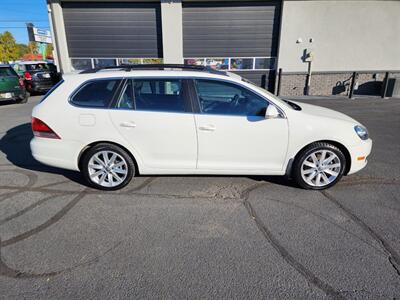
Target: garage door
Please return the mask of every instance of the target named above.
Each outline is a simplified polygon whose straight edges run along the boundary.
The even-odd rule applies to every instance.
[[[234,71],[260,84],[264,83],[272,88],[276,65],[280,22],[280,1],[262,2],[189,2],[183,3],[183,42],[185,63],[190,63],[211,65],[216,68]]]
[[[62,5],[68,47],[70,58],[162,58],[162,53],[161,17],[160,3],[140,3],[96,2],[92,3],[72,2],[64,2]]]

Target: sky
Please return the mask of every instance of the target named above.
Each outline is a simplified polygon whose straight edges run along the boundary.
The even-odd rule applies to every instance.
[[[29,22],[33,23],[36,27],[49,30],[49,24],[47,10],[46,0],[0,0],[0,32],[9,31],[11,32],[18,43],[28,43],[28,35],[26,27],[26,23]]]

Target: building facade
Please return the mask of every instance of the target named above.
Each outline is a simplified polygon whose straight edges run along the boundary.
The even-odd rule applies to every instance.
[[[309,81],[311,95],[344,94],[348,93],[350,78],[354,71],[359,72],[356,90],[370,94],[377,93],[387,70],[393,77],[400,73],[400,1],[370,0],[357,1],[305,0],[235,1],[187,1],[183,0],[157,1],[109,1],[48,0],[49,16],[55,43],[56,59],[61,70],[66,72],[100,66],[130,63],[178,63],[205,64],[218,69],[233,71],[254,82],[273,91],[277,90],[277,70],[282,69],[280,86],[282,95],[304,95]]]

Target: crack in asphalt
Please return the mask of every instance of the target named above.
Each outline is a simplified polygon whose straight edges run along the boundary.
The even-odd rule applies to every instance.
[[[48,197],[46,197],[37,201],[21,210],[1,220],[0,221],[0,226],[28,212],[44,203],[57,197],[59,195],[52,195]]]
[[[367,245],[381,254],[386,255],[386,253],[380,248],[370,243],[366,240],[359,236],[346,229],[345,227],[341,226],[331,219],[320,214],[318,214],[314,212],[299,205],[281,200],[269,198],[266,200],[284,204],[290,207],[294,207],[305,212],[310,214],[320,219],[325,221],[330,224],[340,229],[358,240]]]
[[[114,250],[121,245],[123,241],[118,242],[99,255],[96,256],[90,259],[85,261],[66,268],[55,271],[40,273],[33,273],[11,268],[5,263],[2,257],[2,242],[0,238],[0,275],[6,277],[22,279],[30,278],[34,278],[53,277],[62,273],[69,272],[74,270],[80,267],[92,265],[92,264],[96,263],[103,257]]]
[[[380,244],[382,248],[388,256],[388,260],[391,265],[396,272],[399,277],[400,275],[400,256],[385,239],[381,236],[367,224],[341,203],[333,196],[324,190],[325,191],[321,191],[321,194],[340,209],[354,222],[368,234],[369,236]]]
[[[327,295],[335,299],[346,299],[341,295],[339,290],[337,290],[327,283],[322,280],[309,270],[302,264],[292,255],[289,252],[278,240],[259,217],[256,212],[249,200],[250,193],[255,190],[266,184],[259,184],[249,188],[242,193],[243,199],[243,204],[247,211],[249,215],[265,238],[269,243],[278,253],[283,259],[286,263],[292,267],[305,278],[308,282],[316,287],[322,291]]]
[[[34,187],[37,181],[37,174],[25,170],[15,169],[7,169],[0,172],[16,172],[24,175],[28,177],[28,183],[21,187],[15,186],[0,186],[0,190],[5,189],[9,189],[14,191],[0,195],[0,202],[11,197],[24,192],[34,192],[51,193],[52,195],[36,202],[16,213],[0,221],[0,226],[20,216],[54,198],[61,195],[69,195],[79,193],[71,201],[46,222],[26,232],[4,241],[0,241],[0,275],[16,278],[47,277],[55,276],[61,273],[73,270],[81,266],[92,264],[96,262],[102,256],[116,248],[119,244],[111,248],[101,255],[90,260],[61,270],[44,273],[36,274],[13,269],[7,266],[1,256],[1,249],[33,236],[49,227],[61,219],[80,201],[87,195],[93,195],[108,194],[93,189],[87,188],[78,192],[73,192],[62,189],[51,189],[51,187],[65,183],[70,181],[61,181],[40,186]],[[278,240],[262,221],[257,214],[249,199],[250,193],[257,189],[270,184],[269,182],[261,182],[248,187],[241,191],[239,197],[221,197],[225,199],[241,201],[253,221],[264,237],[278,253],[288,265],[292,267],[307,280],[308,283],[316,287],[322,291],[328,296],[338,299],[344,299],[342,295],[343,291],[336,289],[318,277],[297,260]],[[214,199],[215,195],[209,197],[172,194],[145,193],[141,192],[144,188],[148,187],[156,180],[161,177],[149,177],[136,187],[117,192],[113,192],[113,195],[122,195],[180,199],[196,198],[197,199]],[[345,211],[347,215],[359,225],[366,229],[370,236],[379,241],[382,246],[385,254],[389,254],[389,261],[396,270],[399,276],[398,262],[399,260],[397,253],[377,234],[367,225],[356,216],[344,208],[341,204],[334,200],[330,199],[330,195],[322,193],[323,195],[333,202],[340,208]],[[345,185],[356,185],[369,183],[376,184],[400,184],[398,180],[385,180],[374,178],[357,178],[359,179],[345,181]],[[336,226],[377,250],[374,246],[327,218],[294,204],[290,204],[282,200],[270,199],[265,200],[276,201],[302,209]]]
[[[58,222],[89,193],[89,189],[87,188],[78,193],[71,201],[45,222],[36,227],[21,234],[4,241],[0,238],[0,275],[13,278],[31,278],[50,277],[58,275],[65,272],[71,271],[79,267],[90,265],[98,261],[103,256],[115,249],[123,242],[121,241],[117,243],[103,253],[89,260],[61,270],[41,273],[33,273],[11,268],[5,262],[2,256],[1,249],[31,237],[48,228]],[[36,174],[23,170],[14,169],[12,170],[0,170],[0,172],[8,172],[13,171],[28,176],[28,183],[21,188],[13,186],[12,189],[16,189],[16,191],[2,194],[0,200],[4,200],[21,193],[28,191],[32,191],[32,186],[37,182],[37,178]],[[10,216],[0,221],[0,226],[24,214],[50,200],[55,198],[61,194],[59,193],[57,195],[53,195],[44,198],[38,201]],[[133,189],[138,191],[153,182],[156,178],[149,178],[140,185]],[[49,187],[63,183],[64,182],[58,182],[44,185],[44,187]],[[71,193],[66,191],[61,193],[70,195]]]
[[[66,205],[54,215],[49,219],[45,222],[36,227],[21,234],[13,237],[7,240],[1,242],[1,246],[4,247],[14,244],[20,241],[28,238],[44,230],[60,220],[63,217],[87,194],[85,192],[81,192],[76,196]]]

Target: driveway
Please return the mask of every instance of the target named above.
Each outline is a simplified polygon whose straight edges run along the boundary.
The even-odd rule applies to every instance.
[[[33,160],[29,151],[31,109],[40,97],[32,97],[27,104],[0,105],[0,296],[4,299],[118,299],[126,298],[201,299],[394,299],[400,296],[400,100],[357,99],[303,100],[347,113],[368,127],[375,144],[367,168],[359,173],[345,178],[333,188],[320,192],[301,190],[280,177],[181,176],[139,177],[124,189],[116,192],[102,192],[86,187],[78,173],[61,170],[41,165]]]

